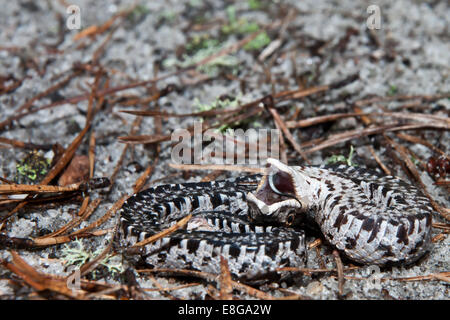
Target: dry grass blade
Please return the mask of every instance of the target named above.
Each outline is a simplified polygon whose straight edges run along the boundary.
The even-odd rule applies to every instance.
[[[80,288],[75,288],[70,286],[72,280],[70,275],[67,277],[63,277],[55,275],[42,273],[37,271],[32,267],[14,251],[11,252],[13,258],[12,262],[2,261],[3,266],[11,271],[21,278],[28,285],[40,292],[46,290],[61,294],[72,299],[88,299],[87,293],[94,292],[91,294],[103,294],[117,292],[115,291],[126,289],[121,285],[112,285],[99,282],[80,279]],[[103,298],[115,298],[112,296],[103,296]]]
[[[221,170],[216,170],[214,171],[213,171],[209,174],[203,177],[200,182],[209,182],[215,180],[221,175],[223,174],[223,171]]]
[[[219,278],[220,288],[220,292],[219,299],[224,300],[233,300],[232,293],[232,285],[231,280],[232,282],[231,276],[228,265],[228,261],[222,256],[220,258],[220,265],[221,273]]]
[[[92,37],[103,33],[110,28],[117,19],[125,17],[136,8],[137,4],[134,4],[129,8],[119,12],[102,24],[100,25],[92,25],[86,28],[74,35],[73,39],[74,41],[78,41],[83,38],[88,37]]]
[[[27,110],[31,108],[35,102],[47,96],[61,88],[67,84],[76,76],[78,72],[74,72],[76,73],[72,73],[65,78],[59,82],[53,85],[49,88],[43,92],[40,93],[29,100],[28,100],[16,110],[17,114],[25,110]],[[3,123],[0,126],[0,128],[4,128]]]
[[[167,291],[165,289],[155,278],[152,274],[149,274],[148,276],[152,283],[156,286],[158,291],[163,295],[168,297],[173,300],[176,300],[176,298],[171,294]]]
[[[35,247],[39,247],[50,246],[64,243],[72,241],[79,238],[83,238],[99,236],[103,236],[113,231],[111,229],[107,229],[105,230],[98,230],[90,232],[78,232],[68,235],[56,236],[47,238],[37,239],[32,239],[34,248]]]
[[[3,138],[5,137],[0,137],[0,143],[7,144],[12,146],[16,148],[33,149],[45,150],[49,150],[53,147],[50,145],[46,145],[48,144],[43,145],[31,143],[29,143],[13,139]]]
[[[216,116],[220,114],[224,114],[233,113],[239,110],[237,109],[223,109],[225,110],[218,109],[210,110],[192,113],[180,114],[166,112],[150,110],[119,110],[119,112],[136,115],[143,116],[155,117],[159,116],[168,118],[173,117],[183,118],[186,117],[201,117]]]
[[[287,289],[282,288],[278,288],[278,291],[283,292],[281,293],[286,294],[286,296],[278,298],[275,299],[277,300],[312,300],[312,298],[308,296],[302,295],[291,291]]]
[[[113,204],[111,208],[107,211],[107,213],[86,227],[82,229],[76,231],[69,235],[69,236],[73,237],[77,237],[84,233],[85,233],[92,229],[96,228],[104,223],[113,216],[115,215],[116,211],[120,209],[128,197],[129,196],[123,196]]]
[[[0,183],[0,194],[4,195],[19,194],[46,194],[66,192],[72,192],[80,190],[80,186],[85,186],[85,183],[77,183],[66,186],[60,187],[62,186],[42,185],[38,185],[16,184],[10,184],[5,185]]]
[[[304,89],[290,91],[274,94],[273,96],[280,101],[289,100],[293,100],[303,98],[311,95],[317,93],[326,91],[330,89],[330,87],[326,85],[325,86],[321,86]]]
[[[124,143],[131,144],[144,144],[157,143],[161,142],[168,141],[171,139],[171,135],[160,135],[154,134],[156,135],[144,135],[128,136],[124,136],[118,137],[119,141]]]
[[[243,172],[263,174],[265,170],[261,168],[257,168],[244,166],[232,165],[208,165],[186,164],[174,164],[172,163],[168,165],[174,169],[185,170],[215,170],[232,171]]]
[[[234,109],[229,112],[224,112],[222,117],[218,117],[214,119],[214,125],[204,125],[202,128],[202,133],[209,129],[217,128],[222,125],[227,125],[247,119],[263,111],[263,109],[257,106],[261,100],[258,100],[253,102],[246,104]],[[154,134],[152,135],[136,135],[122,136],[118,137],[119,141],[124,143],[131,144],[144,144],[157,143],[171,140],[172,135]],[[194,127],[185,128],[190,134],[194,134]],[[220,113],[216,111],[212,110],[216,115],[220,115]],[[164,114],[158,113],[153,116],[161,116]],[[243,110],[246,110],[242,113],[238,113]]]
[[[390,112],[386,112],[379,115],[390,117],[402,119],[414,120],[420,123],[428,123],[436,128],[440,128],[448,130],[450,129],[450,120],[449,118],[426,114],[420,113],[404,113]],[[378,114],[373,114],[376,115]]]
[[[11,251],[13,259],[11,263],[3,261],[2,263],[4,267],[8,269],[24,280],[28,285],[32,287],[38,291],[48,290],[60,293],[71,298],[76,298],[80,299],[83,295],[82,291],[78,293],[69,289],[66,279],[41,273],[37,271],[28,264],[14,251]]]
[[[397,133],[396,136],[401,139],[415,144],[421,144],[438,153],[444,156],[448,157],[446,153],[442,150],[436,147],[427,141],[422,139],[422,138],[415,136],[409,135],[405,133]]]
[[[219,276],[215,274],[204,272],[186,269],[177,269],[159,268],[157,269],[145,269],[137,270],[137,272],[142,273],[158,273],[174,275],[181,275],[194,277],[199,278],[212,282],[216,282]],[[237,281],[231,280],[231,282],[233,289],[241,291],[248,294],[253,297],[258,299],[269,300],[274,300],[274,297],[264,292],[244,284]]]
[[[440,223],[434,222],[433,224],[432,222],[432,227],[444,230],[448,232],[450,231],[450,224],[446,223]]]
[[[134,185],[133,190],[134,193],[138,193],[141,190],[148,178],[152,173],[154,169],[158,162],[158,158],[156,158],[153,163],[148,166],[147,167],[144,172],[137,180]]]
[[[338,284],[339,296],[343,296],[344,277],[343,269],[343,265],[341,259],[337,250],[334,250],[333,252],[333,256],[334,256],[337,268],[338,278]]]
[[[379,165],[385,173],[387,175],[392,175],[392,173],[390,169],[385,166],[381,160],[376,153],[373,147],[371,146],[369,146],[369,150],[371,153],[375,160]]]
[[[86,118],[85,126],[82,131],[78,134],[69,146],[64,152],[61,156],[59,160],[50,170],[41,182],[40,185],[45,185],[50,183],[67,165],[71,160],[82,141],[84,137],[90,128],[94,113],[92,105],[94,97],[95,90],[94,88],[89,98],[88,111]],[[26,199],[20,203],[11,211],[4,217],[0,221],[1,223],[5,222],[8,218],[17,212],[24,207],[27,203]],[[96,78],[96,85],[98,81],[98,78]]]
[[[76,234],[76,236],[69,235],[46,237],[48,238],[22,238],[10,237],[4,234],[0,234],[0,248],[21,249],[32,250],[40,247],[44,247],[51,246],[68,242],[75,240],[77,238],[82,238],[98,236],[102,236],[112,231],[113,230],[98,230],[93,232],[85,232]]]
[[[96,199],[86,206],[82,206],[80,210],[81,216],[80,214],[72,220],[63,226],[59,229],[51,233],[41,237],[37,238],[38,239],[42,239],[57,236],[67,232],[67,231],[76,227],[84,221],[93,213],[100,203],[102,199]]]
[[[387,101],[385,102],[394,101],[401,101],[414,100],[418,100],[426,102],[431,102],[450,97],[450,93],[443,93],[445,94],[429,95],[420,95],[410,96],[404,95],[384,96],[380,96],[362,99],[354,102],[355,105],[361,107],[359,106],[369,105],[378,102]]]
[[[341,143],[354,139],[359,138],[370,135],[393,131],[412,130],[416,129],[429,128],[443,128],[439,125],[436,126],[432,124],[417,124],[403,125],[394,124],[390,125],[384,125],[376,127],[371,128],[361,129],[352,130],[337,134],[333,135],[324,141],[313,147],[305,151],[306,155],[326,148]]]
[[[386,281],[400,281],[404,282],[415,281],[442,281],[450,283],[450,274],[449,270],[444,272],[434,273],[432,274],[407,277],[397,277],[379,278],[379,280],[383,282]],[[370,280],[370,278],[363,278],[351,276],[343,276],[348,280]]]
[[[134,248],[144,246],[170,234],[181,228],[185,226],[192,217],[192,214],[189,214],[189,215],[178,221],[177,223],[170,227],[152,236],[134,244],[131,248]]]
[[[334,114],[322,116],[313,117],[296,121],[286,121],[286,124],[287,128],[303,128],[319,124],[344,118],[366,115],[368,113],[337,113],[339,114]]]
[[[83,264],[80,268],[80,272],[81,276],[88,274],[90,272],[96,268],[98,264],[102,261],[111,250],[112,248],[112,242],[110,242],[108,246],[99,254],[93,259]]]
[[[172,287],[164,287],[160,289],[161,288],[141,288],[142,290],[147,291],[163,291],[167,292],[168,291],[172,291],[179,290],[196,286],[200,286],[202,284],[200,283],[188,283],[190,284],[185,284]]]
[[[306,119],[295,121],[287,121],[285,125],[289,128],[307,127],[319,124],[344,118],[360,116],[360,117],[371,116],[376,116],[394,118],[404,119],[409,120],[414,120],[420,123],[430,123],[437,128],[449,129],[450,121],[446,118],[418,113],[395,113],[391,112],[377,113],[372,113],[356,112],[354,113],[341,113],[322,116],[313,117]]]
[[[310,275],[316,273],[323,273],[336,272],[339,270],[335,269],[331,269],[323,268],[319,269],[307,268],[287,267],[283,267],[275,269],[278,272],[297,272],[302,273],[306,275]],[[360,269],[360,267],[352,266],[353,267],[348,267],[343,269],[343,272],[345,272]]]
[[[438,234],[431,239],[432,243],[436,243],[444,240],[447,238],[447,234],[449,234],[450,232],[450,231],[446,231],[443,233]]]
[[[448,208],[444,208],[439,205],[431,196],[428,192],[425,185],[422,180],[418,171],[415,165],[410,158],[407,151],[406,147],[400,145],[391,139],[385,136],[385,138],[395,149],[400,155],[402,159],[411,173],[413,174],[414,178],[418,181],[421,188],[422,192],[426,195],[434,209],[439,212],[440,215],[447,220],[450,220],[450,216]]]
[[[96,141],[95,132],[92,132],[89,142],[89,152],[88,150],[89,158],[89,178],[92,179],[94,175],[95,163],[95,151]]]
[[[159,268],[155,268],[153,269],[143,269],[135,270],[139,273],[159,273],[171,275],[179,275],[193,277],[203,279],[207,281],[217,281],[218,275],[210,273],[199,271],[187,269],[179,269]]]
[[[113,186],[114,186],[115,180],[120,169],[122,165],[128,150],[130,146],[130,144],[126,144],[123,149],[119,159],[109,179],[111,183],[111,185],[108,191],[109,192],[111,191]],[[142,117],[137,117],[133,122],[131,127],[130,134],[133,135],[137,132],[142,122]]]
[[[233,289],[238,290],[245,293],[258,299],[267,300],[276,300],[276,298],[269,294],[245,284],[236,281],[232,281],[232,283]]]
[[[209,63],[220,57],[231,53],[246,45],[248,43],[253,40],[265,30],[259,30],[247,36],[243,39],[223,49],[218,52],[211,55],[205,58],[194,65],[190,68],[196,68]]]
[[[6,179],[2,177],[0,177],[0,181],[7,184],[14,184],[14,182],[10,180]]]
[[[36,113],[43,110],[54,108],[58,106],[62,106],[66,104],[76,104],[82,101],[89,99],[92,94],[83,94],[79,95],[56,101],[46,105],[39,107],[34,108],[34,109],[17,114],[14,115],[2,122],[0,122],[0,131],[4,130],[5,127],[14,121],[22,118],[33,113]],[[100,90],[96,92],[96,97],[102,97],[113,94],[117,92],[129,89],[147,85],[164,79],[186,70],[181,70],[176,72],[167,74],[163,76],[156,78],[148,80],[135,82],[128,84],[115,87],[111,88],[107,88]]]
[[[69,163],[76,151],[80,145],[84,137],[90,129],[92,121],[94,115],[94,111],[92,106],[93,102],[92,95],[89,101],[88,112],[86,119],[86,124],[82,131],[78,134],[69,146],[64,152],[59,160],[42,181],[41,184],[46,184],[51,182],[64,168]]]
[[[127,106],[132,105],[147,105],[151,102],[158,100],[158,99],[167,95],[175,90],[176,88],[174,85],[170,84],[166,86],[166,87],[152,95],[152,96],[144,98],[133,98],[122,102],[121,105]],[[144,112],[147,110],[143,110]]]
[[[279,115],[277,111],[273,108],[269,108],[269,111],[278,125],[281,129],[283,133],[294,148],[300,155],[308,164],[312,164],[311,163],[306,154],[300,146],[295,140],[291,133],[290,132],[287,128],[284,122]]]

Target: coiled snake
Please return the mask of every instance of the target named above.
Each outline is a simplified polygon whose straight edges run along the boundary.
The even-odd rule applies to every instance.
[[[188,268],[220,273],[220,255],[227,259],[231,273],[243,279],[255,279],[284,266],[304,266],[306,262],[305,232],[294,228],[304,216],[312,216],[328,242],[346,255],[349,259],[363,264],[412,263],[429,250],[431,242],[431,224],[432,208],[428,199],[416,188],[395,177],[381,175],[373,171],[341,165],[316,167],[288,166],[275,159],[268,159],[269,166],[264,175],[254,175],[219,181],[200,183],[171,184],[154,187],[136,194],[128,199],[120,211],[121,226],[120,239],[121,246],[128,247],[172,225],[178,220],[190,213],[195,214],[188,226],[142,248],[140,254],[146,263],[160,267]]]

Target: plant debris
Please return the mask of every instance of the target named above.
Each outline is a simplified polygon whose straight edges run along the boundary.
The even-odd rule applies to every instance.
[[[370,29],[365,5],[343,0],[343,8],[326,1],[285,2],[253,0],[239,2],[182,0],[169,4],[163,1],[140,2],[80,0],[81,26],[70,29],[67,2],[5,3],[0,16],[2,31],[0,38],[0,196],[0,298],[7,299],[283,299],[446,299],[449,281],[449,155],[450,137],[448,69],[449,54],[444,2],[398,6],[391,2],[380,5],[383,19],[379,29]],[[217,163],[175,163],[171,157],[175,129],[194,135],[198,121],[202,133],[214,131],[213,139],[223,137],[232,147],[245,146],[244,157],[249,160],[254,141],[241,141],[229,133],[236,129],[277,129],[279,133],[279,157],[283,162],[302,165],[335,163],[372,168],[414,183],[430,200],[434,208],[431,252],[415,265],[406,267],[385,267],[372,274],[373,266],[355,266],[338,252],[332,252],[322,237],[312,230],[308,238],[308,265],[304,268],[279,268],[275,272],[288,276],[286,282],[242,283],[231,276],[226,257],[221,257],[221,274],[135,265],[126,259],[144,246],[184,227],[192,215],[182,218],[171,227],[128,248],[119,248],[115,242],[119,225],[118,211],[131,195],[155,184],[213,180],[245,174],[263,173],[264,158],[261,165]],[[411,18],[420,14],[420,23]]]

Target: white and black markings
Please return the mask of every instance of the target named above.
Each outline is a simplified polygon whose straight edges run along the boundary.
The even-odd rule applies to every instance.
[[[253,225],[247,217],[246,193],[255,191],[256,184],[248,184],[261,180],[260,176],[253,175],[245,177],[207,183],[196,183],[174,184],[154,187],[130,197],[121,210],[121,243],[129,246],[172,225],[191,212],[200,219],[200,225],[178,230],[167,237],[146,246],[142,255],[148,264],[161,267],[189,268],[220,273],[220,255],[228,260],[230,271],[236,276],[247,279],[257,278],[282,266],[303,267],[306,262],[306,245],[304,232],[279,226]],[[301,209],[315,211],[315,219],[328,241],[354,261],[365,263],[383,264],[387,262],[411,262],[418,258],[429,248],[432,208],[427,198],[415,188],[394,177],[386,177],[363,169],[341,166],[325,167],[287,167],[302,174],[301,190],[297,190],[307,206]],[[271,182],[276,188],[285,190],[288,186],[276,179]],[[295,185],[295,175],[291,174]],[[283,196],[274,199],[283,200]]]
[[[303,211],[313,210],[316,221],[327,240],[354,261],[367,264],[404,263],[411,263],[427,252],[430,246],[432,208],[428,199],[416,188],[395,177],[386,176],[364,169],[348,167],[342,165],[325,168],[309,167],[289,167],[274,159],[268,172],[277,172],[282,171],[290,176],[296,188],[295,194],[308,205]],[[283,221],[283,213],[274,214],[261,211],[261,213],[255,212],[251,215],[272,222]],[[277,193],[277,190],[271,190],[261,184],[255,194],[261,197],[260,202],[255,202],[254,207],[259,205],[271,197],[260,191]],[[278,201],[286,203],[286,198]],[[271,201],[270,205],[275,207]]]

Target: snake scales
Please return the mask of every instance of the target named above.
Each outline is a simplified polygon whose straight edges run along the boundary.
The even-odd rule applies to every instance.
[[[298,225],[303,216],[313,216],[327,241],[352,260],[363,264],[412,263],[429,250],[431,243],[431,218],[432,208],[428,199],[416,188],[395,177],[381,175],[373,171],[340,165],[318,167],[288,166],[269,158],[265,175],[254,175],[219,181],[162,185],[145,190],[129,198],[120,211],[121,218],[120,244],[126,248],[174,224],[178,220],[190,213],[195,214],[186,227],[141,248],[140,255],[147,264],[160,267],[189,268],[216,273],[220,272],[220,255],[227,259],[231,273],[243,279],[255,279],[283,266],[304,266],[306,262],[305,234],[302,230],[288,227]]]

